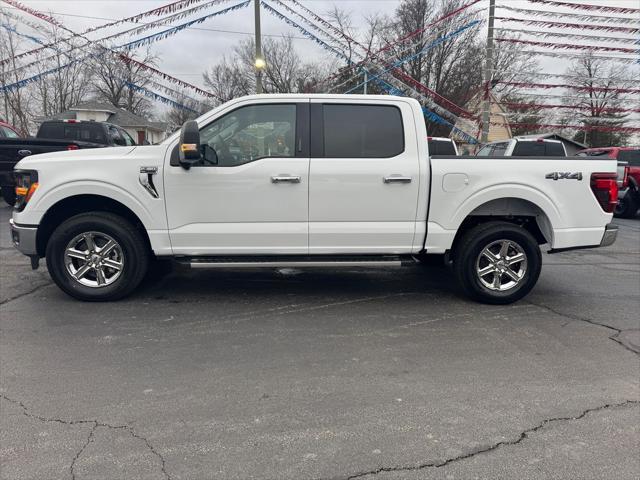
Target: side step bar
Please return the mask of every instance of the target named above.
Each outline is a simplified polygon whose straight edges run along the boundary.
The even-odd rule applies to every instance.
[[[231,268],[291,268],[328,267],[332,268],[345,267],[382,267],[399,266],[416,263],[414,259],[409,256],[346,256],[342,257],[328,256],[281,256],[268,256],[264,257],[202,257],[177,259],[181,263],[187,265],[194,269]]]

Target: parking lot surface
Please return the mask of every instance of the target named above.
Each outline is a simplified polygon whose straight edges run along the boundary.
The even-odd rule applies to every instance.
[[[374,479],[570,478],[589,479],[638,479],[640,470],[640,220],[616,220],[621,229],[617,244],[607,248],[546,256],[540,283],[526,299],[510,306],[487,306],[469,302],[456,291],[447,268],[274,270],[173,272],[152,278],[132,297],[116,303],[81,303],[66,296],[52,284],[44,267],[31,272],[28,260],[12,248],[8,229],[9,207],[0,207],[0,474],[3,479]]]

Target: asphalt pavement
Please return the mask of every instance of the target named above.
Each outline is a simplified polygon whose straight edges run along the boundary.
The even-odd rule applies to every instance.
[[[70,299],[52,284],[44,267],[32,272],[28,260],[12,248],[8,229],[9,207],[0,207],[0,478],[5,479],[416,479],[638,479],[640,473],[640,220],[619,220],[620,238],[612,247],[547,255],[539,283],[526,299],[510,306],[487,306],[470,302],[457,292],[447,268],[343,269],[172,272],[149,278],[138,292],[122,302],[91,304]]]

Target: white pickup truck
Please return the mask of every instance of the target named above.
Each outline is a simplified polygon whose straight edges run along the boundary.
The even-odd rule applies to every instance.
[[[72,151],[30,156],[16,165],[17,201],[11,222],[13,242],[20,251],[31,257],[33,269],[44,256],[52,279],[63,291],[81,300],[113,300],[131,293],[141,282],[153,258],[170,257],[196,268],[381,266],[420,262],[432,255],[443,255],[464,291],[475,300],[499,304],[512,302],[528,294],[538,279],[542,263],[540,245],[549,243],[551,251],[608,245],[616,239],[617,227],[609,225],[617,199],[616,161],[604,158],[529,158],[453,156],[429,157],[426,127],[418,101],[385,95],[251,95],[231,101],[192,121],[159,145]]]

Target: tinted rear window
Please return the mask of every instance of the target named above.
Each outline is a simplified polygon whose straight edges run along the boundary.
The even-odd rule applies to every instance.
[[[324,156],[331,158],[384,158],[396,156],[404,151],[404,134],[401,113],[396,106],[324,104],[323,109],[324,131]]]
[[[619,151],[618,156],[618,161],[626,161],[629,165],[634,166],[640,166],[640,149],[636,150],[623,150]]]
[[[45,123],[40,128],[37,136],[41,138],[72,140],[91,142],[103,144],[107,144],[107,142],[102,125],[98,124],[84,123]]]
[[[514,156],[545,156],[545,142],[522,141],[518,141],[516,145],[512,154]]]
[[[453,145],[452,141],[435,140],[428,140],[429,154],[432,155],[456,155],[455,149]]]
[[[562,144],[553,142],[550,142],[546,143],[546,155],[549,156],[565,156],[565,151]]]

